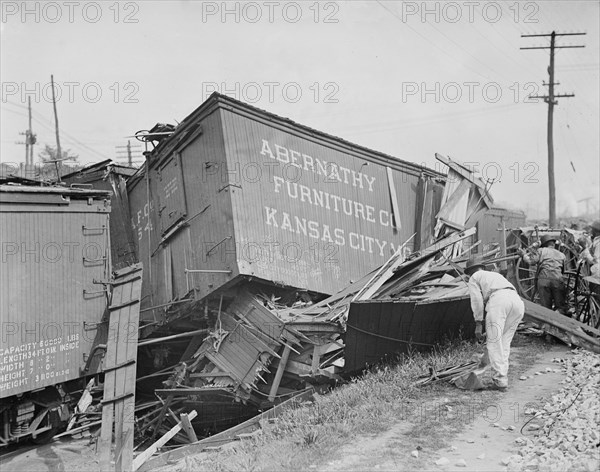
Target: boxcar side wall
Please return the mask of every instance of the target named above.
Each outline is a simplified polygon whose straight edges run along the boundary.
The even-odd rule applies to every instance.
[[[110,206],[107,200],[86,199],[82,200],[63,199],[56,195],[34,195],[32,199],[38,203],[23,203],[28,194],[11,194],[1,194],[0,207],[0,238],[2,242],[2,257],[0,281],[0,398],[74,379],[80,377],[96,333],[96,323],[101,321],[106,305],[106,297],[101,285],[93,284],[94,279],[105,280],[110,276],[109,219]]]
[[[334,293],[385,262],[399,246],[415,233],[419,180],[419,169],[403,171],[367,159],[352,151],[291,127],[277,126],[268,121],[223,109],[223,123],[235,234],[236,255],[240,273],[284,284],[329,294]],[[397,204],[392,203],[394,193]]]

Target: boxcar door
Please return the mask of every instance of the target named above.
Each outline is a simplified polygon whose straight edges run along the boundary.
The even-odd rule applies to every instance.
[[[174,225],[185,217],[187,213],[186,202],[181,162],[181,157],[179,153],[175,153],[160,166],[157,170],[158,183],[157,183],[159,206],[158,210],[161,234],[165,233]]]

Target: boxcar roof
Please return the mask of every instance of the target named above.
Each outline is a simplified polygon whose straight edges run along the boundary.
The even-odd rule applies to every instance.
[[[85,189],[69,187],[51,186],[40,186],[18,185],[13,185],[8,184],[4,185],[0,185],[0,192],[11,193],[59,194],[75,198],[82,198],[99,197],[103,198],[110,197],[110,192],[105,190]]]
[[[423,166],[359,145],[298,123],[292,120],[261,109],[224,95],[214,92],[211,96],[181,122],[170,136],[162,140],[153,151],[151,159],[153,161],[165,151],[169,153],[181,143],[186,141],[185,133],[203,118],[218,108],[224,109],[264,123],[268,125],[313,141],[321,145],[337,148],[347,153],[368,161],[413,174],[424,174],[432,177],[445,178],[445,175]]]
[[[131,167],[116,163],[109,159],[103,161],[91,164],[81,169],[62,176],[63,179],[68,178],[72,178],[76,176],[86,176],[93,177],[96,172],[103,172],[106,170],[128,177],[136,173],[137,168]]]

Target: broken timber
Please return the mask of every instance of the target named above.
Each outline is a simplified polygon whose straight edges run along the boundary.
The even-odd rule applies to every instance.
[[[600,353],[600,331],[590,326],[584,324],[576,320],[563,315],[527,300],[523,299],[525,306],[525,313],[524,320],[533,323],[536,327],[568,344],[587,349],[596,353]]]
[[[109,333],[106,352],[105,365],[104,397],[102,401],[102,425],[99,450],[101,470],[132,471],[133,453],[135,397],[137,348],[139,317],[139,308],[142,280],[142,268],[140,263],[115,272],[115,278],[111,283],[112,293],[109,308]],[[115,467],[111,469],[111,454],[114,422],[115,452]]]
[[[132,465],[132,469],[134,472],[140,468],[159,448],[163,446],[185,427],[183,422],[179,421],[177,425],[174,426],[157,441],[135,458]],[[197,416],[197,412],[193,410],[186,416],[187,424]]]

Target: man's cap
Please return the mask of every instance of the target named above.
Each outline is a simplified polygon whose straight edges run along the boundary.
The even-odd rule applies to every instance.
[[[468,260],[466,265],[464,271],[467,275],[471,275],[471,274],[475,269],[480,268],[485,269],[485,262],[484,264],[481,257],[473,257]]]
[[[541,246],[543,247],[545,246],[552,241],[556,242],[559,239],[555,236],[553,236],[549,234],[545,235],[544,234],[541,238]]]

